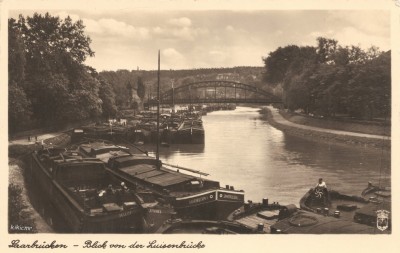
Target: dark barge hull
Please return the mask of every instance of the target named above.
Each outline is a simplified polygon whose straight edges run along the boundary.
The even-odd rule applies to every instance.
[[[224,220],[235,210],[236,210],[242,206],[244,202],[244,192],[231,192],[223,190],[211,190],[200,194],[182,198],[176,198],[174,206],[178,213],[183,217],[197,218],[213,220]]]
[[[156,195],[158,193],[160,197],[167,200],[174,208],[179,216],[183,217],[201,219],[218,220],[225,219],[235,210],[242,206],[244,202],[244,192],[234,191],[230,192],[222,189],[215,189],[181,198],[163,194],[162,191],[155,190]],[[148,187],[148,185],[141,180],[133,177],[132,175],[119,171],[110,169],[110,172],[114,174],[117,178],[126,182],[131,186],[138,185],[143,185]]]
[[[110,159],[107,168],[115,177],[125,182],[132,187],[139,186],[148,189],[156,194],[174,207],[178,214],[184,217],[207,219],[224,219],[232,212],[244,204],[244,192],[221,188],[219,186],[219,182],[203,179],[201,179],[204,186],[200,188],[183,190],[183,187],[192,181],[196,181],[200,180],[199,178],[168,169],[163,167],[157,170],[156,160],[151,158],[146,157],[134,158],[130,156],[121,156]],[[131,163],[130,165],[123,162]]]
[[[181,129],[176,131],[174,138],[174,143],[181,144],[204,144],[205,140],[204,130],[197,128],[184,128],[186,129]]]
[[[34,184],[38,186],[42,192],[46,194],[46,196],[39,196],[42,198],[46,198],[50,201],[51,205],[57,212],[62,220],[66,223],[68,232],[77,233],[115,233],[140,232],[142,229],[142,209],[137,206],[131,209],[120,212],[110,213],[106,215],[94,216],[87,214],[80,204],[73,198],[69,194],[65,188],[52,178],[51,174],[44,168],[34,152],[31,157],[31,162],[30,171]]]

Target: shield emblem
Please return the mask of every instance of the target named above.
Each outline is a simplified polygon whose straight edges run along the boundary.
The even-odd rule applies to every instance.
[[[382,231],[386,230],[388,228],[389,224],[389,211],[385,210],[378,210],[377,212],[376,210],[377,216],[377,228]]]

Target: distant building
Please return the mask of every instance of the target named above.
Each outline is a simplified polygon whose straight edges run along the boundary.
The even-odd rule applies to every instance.
[[[236,73],[224,73],[222,74],[218,74],[216,78],[218,80],[234,81],[238,81],[240,79],[240,75]]]

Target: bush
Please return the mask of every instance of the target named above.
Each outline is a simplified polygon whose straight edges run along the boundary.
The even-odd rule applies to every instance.
[[[34,222],[32,218],[30,218],[30,214],[25,210],[28,207],[24,203],[22,196],[22,187],[11,183],[8,187],[8,194],[9,192],[8,201],[9,201],[8,206],[8,210],[9,216],[8,214],[9,224],[8,229],[9,233],[38,233]],[[27,227],[32,228],[27,230],[21,229],[12,229],[16,226],[23,227]]]
[[[35,149],[35,145],[19,145],[15,144],[17,145],[10,145],[9,148],[9,154],[8,156],[12,158],[18,158],[18,157],[26,155],[34,151]]]

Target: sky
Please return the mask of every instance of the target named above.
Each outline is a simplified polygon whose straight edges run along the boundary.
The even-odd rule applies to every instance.
[[[161,50],[161,69],[180,69],[249,66],[263,66],[262,58],[278,48],[290,45],[309,46],[315,46],[317,37],[322,36],[338,40],[340,45],[358,45],[365,49],[374,45],[385,51],[390,50],[390,12],[383,10],[250,10],[245,11],[235,10],[192,10],[188,11],[178,10],[171,10],[165,11],[124,9],[118,10],[50,10],[49,14],[63,18],[69,15],[74,21],[81,19],[85,27],[85,32],[92,39],[91,47],[95,53],[95,57],[87,59],[86,64],[99,70],[138,69],[152,70],[157,68],[157,51]],[[24,16],[31,15],[37,10],[11,10],[10,17],[17,17],[21,12]],[[39,13],[46,13],[42,9]]]

